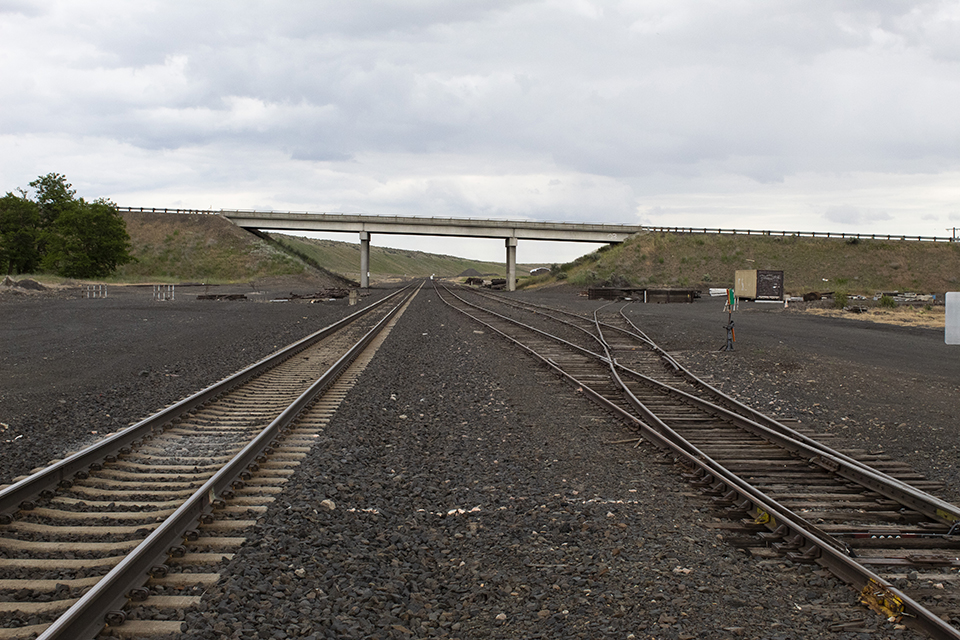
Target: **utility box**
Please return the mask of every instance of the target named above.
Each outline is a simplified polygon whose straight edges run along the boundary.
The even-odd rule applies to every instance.
[[[960,292],[947,292],[945,298],[946,298],[945,317],[945,343],[952,345],[960,345]]]
[[[775,270],[736,270],[735,275],[735,296],[740,299],[763,300],[773,300],[782,301],[784,297],[784,272]]]

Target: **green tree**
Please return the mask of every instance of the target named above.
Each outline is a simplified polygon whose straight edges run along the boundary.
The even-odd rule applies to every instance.
[[[109,275],[118,267],[134,260],[130,252],[131,245],[124,221],[117,212],[115,204],[105,199],[99,199],[89,204],[81,198],[68,203],[60,203],[59,213],[47,237],[48,242],[42,265],[62,276],[78,278],[103,277]]]
[[[39,266],[41,257],[39,245],[41,232],[39,206],[27,197],[22,191],[19,195],[8,192],[0,201],[0,270],[9,275],[35,272]]]
[[[36,202],[40,211],[40,223],[42,227],[48,228],[53,226],[57,219],[64,210],[72,206],[75,200],[76,191],[72,189],[72,185],[66,181],[66,177],[58,173],[50,173],[37,179],[28,184],[36,191]]]
[[[23,190],[17,195],[10,193],[0,200],[0,266],[9,273],[22,273],[35,271],[39,267],[67,277],[102,277],[110,274],[119,266],[135,260],[130,253],[131,245],[124,221],[117,211],[114,203],[104,199],[87,202],[82,198],[76,198],[76,192],[62,174],[50,173],[29,183],[36,193],[36,200],[31,200]]]

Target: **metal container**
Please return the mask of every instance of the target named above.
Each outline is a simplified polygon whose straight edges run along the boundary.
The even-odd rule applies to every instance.
[[[784,300],[784,272],[780,270],[736,270],[735,275],[735,294],[737,298],[756,300]]]

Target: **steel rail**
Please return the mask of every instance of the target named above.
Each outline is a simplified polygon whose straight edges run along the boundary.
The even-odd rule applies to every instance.
[[[392,299],[400,293],[407,293],[385,316],[319,378],[232,459],[194,493],[168,518],[129,554],[39,636],[37,640],[74,640],[94,637],[103,630],[107,615],[122,623],[123,615],[120,609],[128,599],[129,592],[145,582],[160,559],[168,557],[172,548],[182,543],[205,515],[210,514],[225,493],[241,486],[240,475],[254,465],[280,434],[323,392],[327,389],[374,339],[416,292],[408,287],[388,297]]]
[[[738,495],[739,499],[749,502],[749,509],[757,513],[757,520],[776,533],[770,539],[784,539],[789,531],[801,535],[803,542],[797,549],[802,552],[787,555],[802,561],[814,560],[831,570],[834,575],[860,590],[863,599],[876,611],[926,633],[937,640],[960,640],[960,632],[887,581],[850,557],[844,546],[772,499],[760,490],[739,478],[670,428],[633,397],[642,414],[658,427],[653,427],[565,371],[551,359],[545,357],[498,328],[458,308],[463,313],[526,350],[603,406],[638,427],[644,435],[660,448],[671,451],[685,460],[687,468],[699,468],[704,477],[712,476]],[[618,368],[608,349],[604,359],[610,368],[612,376],[619,380]],[[633,395],[626,386],[621,384],[621,388],[629,396]]]
[[[512,318],[478,306],[453,293],[450,289],[445,287],[450,294],[468,306],[484,311],[484,312],[499,318],[507,322],[516,324],[528,330],[536,333],[550,340],[561,343],[584,354],[602,361],[606,361],[606,357],[602,354],[590,350],[559,337],[518,321]],[[595,335],[585,332],[598,343],[602,344]],[[582,330],[580,327],[575,327]]]
[[[788,553],[787,557],[803,561],[815,558],[818,563],[826,567],[835,575],[865,595],[869,592],[879,604],[878,611],[892,620],[897,619],[907,625],[921,630],[937,640],[960,640],[960,632],[887,581],[850,557],[844,546],[762,492],[726,469],[719,463],[677,434],[671,437],[639,421],[645,436],[658,442],[661,448],[668,448],[688,462],[686,466],[699,468],[704,476],[713,477],[738,494],[738,498],[750,502],[750,508],[757,516],[756,521],[779,533],[778,539],[785,539],[790,532],[802,536],[804,545],[796,552]],[[645,410],[643,414],[660,427],[672,431],[651,412]],[[613,403],[605,401],[606,406],[622,411]],[[615,366],[610,367],[616,377]]]
[[[594,326],[601,344],[608,344],[603,335],[603,326],[628,335],[648,344],[665,362],[690,383],[722,402],[734,407],[734,411],[632,370],[617,362],[609,350],[605,350],[605,356],[597,356],[606,361],[609,357],[622,370],[668,393],[679,396],[682,401],[719,416],[754,434],[798,455],[807,456],[810,462],[900,503],[944,524],[953,525],[960,521],[960,508],[840,452],[834,450],[811,438],[740,402],[705,382],[684,367],[655,343],[626,316],[621,308],[619,314],[635,331],[630,331],[599,320],[598,312],[610,304],[598,308],[594,315]],[[507,297],[484,292],[477,292],[480,296],[516,308],[534,307],[539,310],[534,312],[560,322],[567,322],[546,312],[550,311],[584,321],[584,316],[531,303],[519,302]],[[581,330],[587,331],[575,323],[567,323]]]
[[[719,413],[739,426],[794,452],[810,456],[810,462],[895,500],[930,517],[949,525],[960,522],[960,508],[840,452],[836,451],[805,435],[742,403],[705,382],[673,359],[660,348],[655,348],[670,360],[684,377],[723,401],[735,407],[737,413],[634,371],[630,374],[641,377],[652,384],[661,386],[701,409]]]
[[[566,322],[550,314],[555,313],[571,317],[588,325],[593,326],[589,318],[582,315],[561,309],[557,309],[530,302],[519,302],[513,298],[488,292],[484,292],[464,287],[477,295],[517,308],[530,310],[529,308],[538,309],[534,313],[545,315],[559,322]],[[605,326],[617,331],[631,336],[647,344],[661,355],[673,368],[678,369],[679,365],[666,352],[661,349],[651,340],[641,332],[635,333],[608,323],[601,323]],[[568,324],[586,332],[590,331],[574,323]],[[608,303],[605,307],[614,303]]]
[[[832,573],[860,591],[865,598],[872,591],[871,608],[893,619],[898,618],[907,625],[923,631],[937,640],[960,640],[960,631],[947,623],[880,576],[854,560],[844,545],[733,473],[674,431],[636,398],[620,378],[613,358],[608,351],[611,372],[632,404],[663,431],[651,430],[690,463],[701,469],[703,473],[721,481],[729,489],[733,489],[741,499],[748,500],[760,521],[771,530],[781,532],[780,540],[788,535],[781,527],[802,537],[808,548],[801,553],[788,553],[787,557],[802,560],[812,559],[815,554],[818,563],[830,569]]]
[[[836,451],[809,437],[742,403],[705,382],[684,367],[639,329],[622,311],[628,304],[620,309],[619,314],[635,331],[629,331],[600,320],[598,312],[614,303],[604,304],[594,311],[594,325],[597,337],[575,323],[569,323],[548,312],[570,316],[580,321],[586,321],[585,316],[532,303],[520,302],[507,297],[485,292],[476,292],[481,296],[515,308],[534,307],[539,310],[535,313],[572,326],[594,337],[605,349],[604,354],[593,354],[602,360],[612,362],[619,368],[667,393],[677,396],[684,402],[719,416],[750,432],[798,455],[805,456],[812,463],[896,501],[944,524],[951,525],[960,521],[960,508],[844,454]],[[735,409],[734,411],[632,370],[616,361],[603,334],[604,327],[629,335],[649,345],[665,362],[690,383]]]
[[[63,483],[69,483],[76,474],[84,472],[93,465],[102,463],[105,457],[133,444],[142,438],[221,395],[259,375],[387,302],[406,290],[402,289],[330,325],[303,338],[218,382],[100,441],[0,490],[0,524],[9,524],[13,514],[25,503],[50,493]]]
[[[816,465],[894,500],[948,526],[960,521],[960,508],[845,455],[796,432],[797,437],[777,431],[728,409],[651,378],[617,363],[616,367],[652,386],[659,387],[663,392],[673,395],[683,402],[728,421],[739,427],[803,458]],[[817,444],[811,447],[810,442]]]

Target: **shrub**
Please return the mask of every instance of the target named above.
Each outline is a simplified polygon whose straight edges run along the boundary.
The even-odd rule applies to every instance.
[[[885,308],[896,308],[898,305],[896,301],[890,296],[882,295],[878,302],[878,306]]]
[[[846,293],[836,293],[834,296],[834,308],[841,309],[845,308],[848,302],[848,297]]]
[[[573,275],[570,279],[571,283],[578,286],[593,286],[598,280],[598,274],[592,270],[583,270]]]

